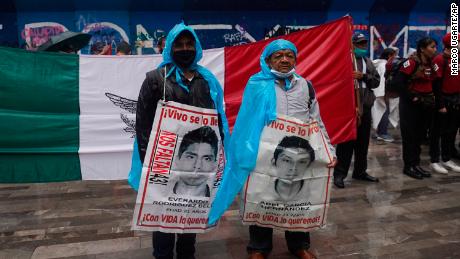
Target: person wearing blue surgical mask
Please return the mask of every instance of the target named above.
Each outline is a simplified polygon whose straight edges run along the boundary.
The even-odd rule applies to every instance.
[[[376,69],[371,60],[367,57],[368,51],[368,39],[361,33],[355,33],[352,38],[354,55],[354,66],[353,77],[355,84],[359,89],[359,101],[357,109],[358,120],[357,131],[357,136],[356,140],[348,141],[337,145],[337,155],[338,163],[334,170],[334,185],[338,188],[345,188],[344,180],[347,176],[353,154],[355,159],[352,179],[370,182],[379,182],[378,178],[371,176],[366,172],[367,168],[367,158],[370,135],[372,119],[371,114],[371,109],[376,98],[372,90],[378,87],[380,82],[380,78]]]

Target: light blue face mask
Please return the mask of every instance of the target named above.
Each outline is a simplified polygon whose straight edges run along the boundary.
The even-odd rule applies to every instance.
[[[364,57],[368,55],[368,50],[366,49],[355,48],[354,51],[356,57]]]
[[[286,79],[292,76],[295,72],[295,68],[293,68],[293,69],[286,73],[280,72],[273,69],[272,69],[269,71],[277,77],[277,78]]]

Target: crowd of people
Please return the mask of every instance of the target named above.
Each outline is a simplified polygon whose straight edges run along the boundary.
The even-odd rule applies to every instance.
[[[451,34],[447,33],[442,40],[443,51],[437,54],[438,43],[434,39],[427,37],[420,39],[417,43],[417,49],[409,52],[406,58],[400,58],[396,48],[388,48],[384,50],[380,58],[374,61],[380,74],[380,86],[374,90],[377,97],[374,106],[374,125],[376,125],[376,139],[388,142],[393,142],[393,137],[388,134],[388,125],[391,120],[393,125],[397,125],[398,121],[397,111],[399,107],[399,117],[401,133],[404,166],[403,173],[408,176],[418,179],[422,179],[431,176],[431,171],[420,166],[421,145],[425,142],[429,144],[430,166],[432,172],[446,174],[450,171],[455,172],[460,172],[460,166],[454,162],[452,158],[460,159],[455,144],[456,138],[460,123],[460,111],[459,107],[460,101],[460,78],[451,74],[451,61],[450,57],[451,45]]]
[[[339,144],[337,148],[337,155],[339,162],[334,172],[334,184],[339,188],[345,188],[343,180],[347,174],[353,150],[355,154],[353,178],[378,183],[378,179],[365,173],[367,166],[367,152],[372,123],[375,133],[374,137],[378,140],[386,142],[393,142],[394,138],[387,132],[390,122],[394,126],[400,124],[404,165],[403,174],[418,179],[422,179],[431,176],[431,172],[420,166],[420,160],[421,146],[426,139],[429,144],[430,164],[431,171],[445,175],[449,171],[460,172],[460,166],[451,159],[459,157],[455,142],[460,123],[460,80],[458,76],[451,75],[450,67],[451,34],[447,33],[442,40],[443,48],[442,53],[437,54],[438,43],[430,37],[421,38],[417,43],[417,49],[409,52],[405,58],[399,57],[397,48],[392,47],[384,49],[380,57],[372,62],[366,57],[367,40],[363,34],[354,34],[353,41],[356,63],[353,75],[359,88],[360,106],[358,131],[357,140]]]
[[[337,148],[338,164],[334,172],[334,184],[339,188],[345,188],[343,180],[346,177],[353,151],[355,155],[353,178],[378,183],[378,179],[365,173],[367,166],[367,153],[372,125],[375,130],[374,138],[380,141],[393,142],[394,138],[387,132],[390,122],[393,126],[400,125],[404,166],[403,173],[408,176],[418,179],[422,179],[431,176],[431,172],[420,165],[421,146],[425,141],[429,143],[430,165],[432,172],[446,174],[450,171],[460,172],[460,166],[451,159],[459,157],[455,142],[460,123],[460,80],[458,76],[451,75],[450,66],[451,34],[447,33],[442,40],[443,49],[441,53],[436,54],[438,45],[436,41],[428,36],[417,41],[417,50],[411,50],[405,58],[399,57],[397,48],[392,47],[384,49],[379,59],[371,62],[367,56],[367,40],[363,34],[355,34],[353,40],[355,59],[355,69],[353,76],[356,81],[360,100],[358,110],[359,121],[357,139],[353,141],[339,144]]]

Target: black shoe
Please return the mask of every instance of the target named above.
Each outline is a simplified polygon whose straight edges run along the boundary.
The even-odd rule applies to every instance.
[[[406,175],[416,179],[423,179],[423,177],[419,171],[414,167],[406,167],[408,168],[404,168],[403,173]]]
[[[353,175],[352,178],[357,180],[373,182],[379,182],[379,179],[376,177],[371,176],[365,172],[365,173],[358,176],[357,175]]]
[[[419,166],[415,166],[415,170],[417,170],[420,174],[423,177],[427,177],[425,178],[431,177],[431,173],[427,171],[426,170]]]
[[[334,177],[334,185],[338,188],[345,188],[344,181],[343,182],[343,177],[337,176],[339,177]]]

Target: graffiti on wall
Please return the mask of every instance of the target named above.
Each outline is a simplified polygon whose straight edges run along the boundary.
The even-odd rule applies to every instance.
[[[136,27],[136,39],[135,44],[136,52],[138,55],[145,54],[158,54],[160,53],[158,47],[158,42],[160,38],[166,36],[165,31],[161,30],[162,29],[157,29],[152,32],[150,32],[144,28],[145,27],[141,24],[137,24]]]
[[[257,41],[242,25],[238,24],[233,25],[229,24],[197,24],[195,25],[189,25],[194,29],[201,40],[207,48],[215,48],[227,46],[231,46],[240,45],[248,43]]]
[[[129,38],[125,30],[118,25],[112,22],[100,21],[90,15],[85,16],[80,14],[78,21],[76,23],[76,27],[79,31],[90,34],[92,36],[90,41],[87,47],[83,48],[81,51],[82,54],[91,54],[91,47],[98,42],[102,42],[104,46],[109,45],[111,48],[112,53],[110,54],[115,54],[116,48],[119,42],[124,41],[130,43]]]
[[[269,29],[265,29],[265,33],[264,34],[266,39],[272,38],[289,34],[298,31],[305,29],[307,29],[317,26],[315,25],[307,25],[303,26],[295,25],[287,25],[283,26],[279,24],[276,25]],[[367,34],[368,26],[366,25],[360,24],[357,24],[353,25],[353,30],[356,31],[360,31],[366,35]]]
[[[24,40],[25,44],[24,48],[30,50],[35,50],[41,45],[47,41],[50,37],[58,35],[67,30],[67,28],[61,24],[53,22],[41,22],[35,23],[25,24],[23,29],[21,33],[21,38]]]
[[[105,45],[111,45],[112,54],[116,54],[115,53],[118,43],[122,41],[129,43],[129,38],[126,33],[122,28],[115,24],[110,22],[98,22],[96,23],[91,23],[85,26],[82,32],[91,34],[92,36],[89,45],[81,50],[81,54],[90,54],[92,46],[97,42],[101,42]]]
[[[294,32],[299,31],[303,29],[307,29],[312,27],[314,26],[297,26],[289,25],[283,26],[279,24],[276,25],[269,29],[265,29],[265,33],[264,34],[266,39],[272,38],[289,34]]]
[[[440,43],[442,38],[446,31],[450,31],[449,27],[442,25],[434,25],[432,26],[404,26],[397,31],[393,31],[390,35],[390,37],[382,37],[382,34],[380,33],[380,29],[377,29],[377,26],[370,26],[370,58],[373,59],[379,57],[383,49],[390,47],[397,47],[399,50],[399,56],[405,57],[408,53],[410,48],[416,49],[417,41],[422,38],[428,36],[434,38],[438,43],[438,52],[441,48]]]
[[[100,42],[111,47],[112,54],[115,54],[117,45],[122,41],[130,42],[136,54],[153,54],[158,53],[158,39],[166,34],[166,28],[149,28],[140,23],[135,26],[135,33],[128,33],[114,21],[102,21],[89,16],[80,15],[75,24],[76,31],[85,32],[91,34],[92,38],[88,46],[81,50],[81,54],[90,54],[92,46],[96,43]],[[415,48],[417,40],[425,36],[430,36],[440,42],[447,29],[445,25],[413,26],[394,24],[377,25],[355,24],[352,29],[363,33],[370,38],[370,58],[377,58],[386,47],[398,47],[400,56],[406,55],[410,48]],[[263,32],[254,31],[254,26],[250,32],[246,26],[238,23],[232,24],[190,24],[195,30],[205,49],[239,45],[288,34],[299,30],[313,27],[315,25],[289,25],[277,24],[270,27],[260,28]],[[53,36],[57,35],[69,29],[57,21],[51,22],[46,21],[24,24],[20,34],[20,39],[24,42],[22,47],[27,49],[34,50]],[[129,35],[136,37],[130,40]]]
[[[204,48],[216,48],[226,46],[232,46],[244,44],[257,41],[244,27],[238,24],[234,25],[226,24],[197,24],[189,26],[193,28],[200,39]],[[136,37],[135,46],[138,54],[150,54],[159,53],[157,45],[160,37],[166,36],[166,32],[162,29],[146,30],[142,24],[136,24]]]

